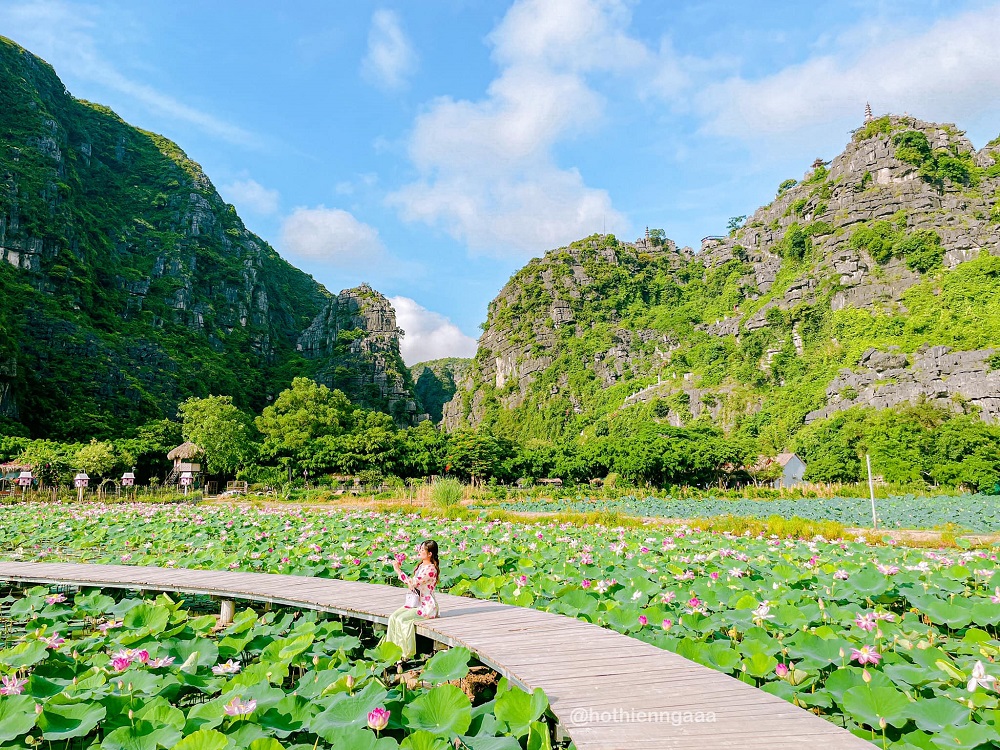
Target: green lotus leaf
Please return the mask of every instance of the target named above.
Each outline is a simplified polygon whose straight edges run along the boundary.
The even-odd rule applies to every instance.
[[[145,704],[142,708],[135,712],[135,718],[146,721],[155,726],[171,726],[183,732],[186,721],[183,711],[172,705],[164,697],[157,697]]]
[[[909,706],[909,717],[913,719],[917,726],[926,732],[937,733],[949,727],[959,727],[969,722],[970,712],[968,708],[949,698],[940,696],[915,702]]]
[[[292,638],[280,639],[273,642],[261,653],[261,660],[274,662],[281,661],[290,661],[300,654],[304,652],[312,645],[314,638],[312,634],[307,634]]]
[[[909,720],[911,701],[905,694],[893,687],[873,687],[869,684],[848,689],[843,695],[842,704],[846,712],[859,722],[877,730],[881,719],[885,719],[886,723],[897,728],[902,726]]]
[[[0,745],[30,731],[35,725],[36,721],[35,702],[31,697],[24,695],[8,696],[0,699]]]
[[[165,606],[142,603],[128,610],[123,619],[123,626],[130,630],[139,630],[154,634],[162,632],[168,624],[171,612],[169,608]]]
[[[326,709],[309,720],[309,730],[331,743],[335,743],[339,731],[348,726],[366,726],[368,713],[375,708],[384,705],[388,693],[377,682],[370,682],[361,690],[353,694],[339,693],[333,695]]]
[[[32,641],[24,641],[10,648],[0,651],[0,663],[16,669],[31,666],[45,660],[48,655],[48,650],[43,642],[34,640]]]
[[[268,737],[269,738],[260,738],[250,743],[249,750],[285,750],[284,746],[279,742],[276,739]]]
[[[777,659],[769,654],[761,653],[755,653],[750,656],[743,659],[742,668],[748,675],[759,678],[766,677],[774,671],[778,663]]]
[[[971,750],[980,746],[995,748],[1000,742],[1000,735],[995,728],[984,724],[970,723],[960,727],[949,727],[942,730],[931,739],[938,748],[947,748],[951,750]]]
[[[182,735],[180,730],[173,726],[159,726],[146,721],[137,721],[134,726],[122,726],[108,733],[101,744],[101,750],[155,750],[159,747],[171,747],[179,740]]]
[[[455,685],[441,685],[430,690],[407,705],[403,710],[408,727],[414,730],[425,730],[436,735],[450,738],[465,733],[471,722],[471,700]]]
[[[317,707],[307,698],[300,695],[287,695],[265,711],[258,714],[257,721],[264,727],[271,729],[280,737],[286,737],[292,732],[301,730],[317,712]]]
[[[388,641],[383,641],[374,648],[366,650],[364,653],[365,657],[375,662],[381,669],[397,663],[402,657],[402,650],[398,645]]]
[[[101,721],[105,718],[106,710],[103,705],[96,703],[57,704],[50,701],[44,706],[42,711],[37,718],[37,725],[43,732],[43,738],[47,740],[63,740],[87,735]]]
[[[520,737],[528,733],[530,724],[539,718],[548,706],[548,701],[543,691],[538,687],[530,694],[516,687],[511,686],[505,680],[498,687],[497,696],[495,700],[494,713],[498,720],[507,724],[513,734]]]
[[[530,726],[528,735],[527,750],[552,750],[551,738],[548,725],[541,721],[533,721]]]
[[[419,730],[406,737],[400,745],[400,750],[452,750],[451,744],[437,735],[429,731],[423,730]]]
[[[471,736],[461,736],[462,747],[466,747],[470,750],[520,750],[521,746],[517,739],[510,737]]]
[[[421,679],[433,685],[463,678],[468,674],[469,668],[468,664],[471,658],[471,653],[466,647],[454,647],[439,652],[427,661],[421,673]]]
[[[226,735],[211,729],[200,730],[188,735],[172,746],[171,750],[225,750],[229,743],[229,741]]]

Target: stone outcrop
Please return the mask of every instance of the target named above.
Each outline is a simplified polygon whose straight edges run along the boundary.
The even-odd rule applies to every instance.
[[[296,376],[321,373],[363,401],[404,416],[417,412],[405,368],[398,359],[398,334],[391,306],[372,291],[370,303],[350,291],[335,298],[311,277],[288,264],[266,242],[249,231],[199,167],[168,139],[130,126],[105,107],[74,99],[45,62],[0,36],[0,83],[6,102],[0,139],[0,420],[18,421],[35,434],[48,437],[114,435],[145,420],[176,417],[178,402],[191,395],[229,394],[241,408],[258,411]],[[349,343],[318,344],[348,330],[356,331]]]
[[[810,345],[798,313],[812,309],[831,313],[857,307],[905,317],[904,294],[926,278],[924,270],[908,265],[906,257],[873,257],[861,242],[851,242],[856,230],[882,220],[906,237],[929,231],[940,239],[943,274],[985,253],[1000,256],[1000,138],[978,151],[955,125],[927,123],[908,116],[886,116],[859,129],[842,153],[831,161],[820,161],[727,236],[706,237],[698,254],[678,249],[670,240],[657,245],[644,238],[632,243],[608,242],[600,235],[545,254],[518,272],[493,301],[473,366],[444,411],[444,425],[450,429],[494,419],[495,409],[547,410],[560,415],[585,412],[588,382],[621,393],[621,408],[659,400],[670,405],[665,420],[675,424],[706,416],[727,426],[739,415],[762,409],[766,398],[743,390],[731,400],[732,384],[723,379],[707,385],[688,369],[683,356],[692,343],[664,330],[637,328],[635,310],[657,305],[653,289],[628,313],[599,304],[603,288],[593,279],[623,278],[643,268],[668,266],[678,287],[699,276],[704,284],[716,273],[740,273],[738,303],[718,318],[696,323],[696,331],[720,340],[719,349],[765,333],[770,338],[760,351],[757,369],[783,387],[785,382],[773,374],[784,357],[803,357]],[[826,401],[808,416],[812,421],[853,405],[887,407],[928,399],[951,408],[976,408],[985,420],[996,420],[1000,385],[988,364],[989,350],[941,353],[940,341],[931,340],[883,379],[868,364],[882,362],[874,352],[854,370],[846,369],[826,388]],[[909,130],[924,135],[933,159],[951,160],[952,170],[939,174],[898,150],[897,136]],[[798,231],[807,237],[803,262],[788,261],[786,246]],[[595,326],[602,331],[597,351],[573,343]],[[578,359],[588,376],[572,378]],[[973,165],[975,178],[960,176]]]
[[[865,352],[856,370],[844,368],[826,389],[827,406],[807,414],[807,423],[855,406],[886,408],[915,403],[922,400],[956,411],[976,410],[987,423],[1000,422],[1000,369],[994,369],[991,359],[997,352],[992,349],[969,351],[953,351],[947,346],[924,347],[908,357],[896,348],[886,353],[872,349]]]
[[[399,350],[399,341],[403,332],[397,325],[394,309],[385,297],[364,283],[358,287],[342,291],[337,297],[329,301],[299,338],[296,347],[305,357],[321,362],[315,378],[332,388],[341,389],[356,404],[386,411],[391,414],[402,424],[414,424],[421,415],[413,390],[410,373],[402,361]]]

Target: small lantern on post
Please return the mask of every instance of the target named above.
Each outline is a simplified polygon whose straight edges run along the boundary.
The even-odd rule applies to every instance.
[[[193,481],[193,476],[192,472],[186,471],[181,474],[180,480],[180,484],[184,487],[184,493],[186,497],[188,493],[188,488],[192,485]]]
[[[122,487],[125,488],[126,494],[126,498],[128,494],[128,488],[133,487],[135,482],[134,466],[131,471],[125,472],[122,477],[121,482]]]
[[[29,470],[22,470],[19,475],[17,482],[22,488],[22,502],[25,498],[27,488],[31,486],[34,478],[32,472]]]
[[[89,484],[89,477],[83,470],[74,477],[74,484],[78,491],[78,501],[82,502],[84,490]]]

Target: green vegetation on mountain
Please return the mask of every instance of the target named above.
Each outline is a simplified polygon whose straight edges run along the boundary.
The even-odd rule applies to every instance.
[[[444,405],[453,398],[458,389],[457,383],[463,378],[472,360],[461,358],[444,358],[440,359],[417,363],[410,368],[414,384],[414,392],[428,415],[435,424],[442,420]]]
[[[1000,447],[998,429],[982,422],[1000,422],[1000,378],[995,368],[1000,331],[1000,229],[997,225],[1000,151],[993,142],[977,153],[955,128],[889,116],[864,125],[843,155],[829,163],[820,162],[800,181],[783,182],[777,199],[744,222],[734,222],[728,237],[706,240],[701,253],[676,249],[671,241],[624,243],[609,235],[594,235],[532,261],[514,276],[492,303],[467,384],[444,409],[449,428],[473,427],[520,442],[591,454],[607,436],[670,435],[669,443],[688,439],[671,431],[717,428],[736,453],[774,453],[794,447],[813,464],[808,476],[821,481],[858,479],[858,452],[878,449],[890,460],[893,443],[907,448],[909,469],[885,469],[896,481],[959,482],[990,488],[999,477],[995,460],[957,480],[952,433],[968,434],[964,446],[978,456]],[[887,406],[899,423],[892,429],[922,436],[907,443],[899,433],[888,445],[881,439]],[[911,408],[935,414],[934,425],[927,425]]]
[[[129,126],[108,108],[71,97],[49,65],[0,36],[0,428],[6,432],[58,438],[120,437],[146,422],[176,416],[177,405],[189,397],[229,395],[236,407],[257,412],[297,375],[336,374],[351,396],[365,402],[380,366],[374,359],[398,359],[398,340],[390,336],[345,361],[301,350],[299,338],[308,328],[316,339],[338,339],[314,321],[333,299],[313,278],[288,264],[268,244],[247,230],[233,207],[223,201],[202,169],[167,138]],[[367,334],[361,319],[343,334],[342,348]],[[379,392],[371,405],[386,407],[406,398],[405,383],[393,400]]]

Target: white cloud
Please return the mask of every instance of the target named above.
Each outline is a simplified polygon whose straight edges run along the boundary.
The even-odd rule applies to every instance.
[[[709,132],[750,138],[788,133],[847,118],[860,122],[865,102],[870,100],[876,111],[911,112],[928,117],[960,119],[998,108],[994,97],[989,93],[1000,87],[1000,57],[997,53],[996,29],[1000,26],[1000,8],[992,7],[940,20],[922,32],[899,36],[865,33],[861,28],[843,38],[838,51],[813,58],[753,81],[738,76],[707,87],[697,100]]]
[[[399,16],[391,10],[379,9],[373,14],[368,39],[368,49],[361,68],[364,78],[382,88],[391,90],[403,87],[406,83],[408,77],[415,71],[417,64],[417,57],[401,26]]]
[[[284,220],[281,230],[281,248],[288,254],[298,258],[326,262],[335,267],[346,270],[369,270],[386,258],[386,251],[375,228],[357,220],[354,216],[346,211],[319,206],[314,208],[298,207]]]
[[[400,344],[400,350],[405,363],[411,365],[420,362],[447,357],[472,357],[475,353],[477,344],[475,339],[466,335],[446,317],[439,313],[428,310],[410,298],[397,296],[389,299],[395,310],[398,324],[405,332]]]
[[[236,144],[249,146],[258,145],[258,137],[242,128],[184,103],[150,86],[132,80],[119,71],[101,54],[95,32],[99,28],[103,30],[110,21],[101,17],[101,11],[94,6],[51,0],[32,0],[27,2],[7,3],[0,6],[0,27],[4,34],[53,65],[57,72],[71,72],[74,77],[106,86],[135,100],[156,113],[190,123],[204,132]]]
[[[251,178],[241,180],[237,180],[220,188],[220,193],[232,203],[241,209],[250,211],[260,215],[270,215],[277,212],[279,205],[279,191],[266,188]]]
[[[577,169],[558,167],[553,152],[555,146],[569,137],[593,130],[603,116],[603,98],[591,87],[586,75],[599,72],[619,73],[655,65],[657,57],[625,33],[630,17],[626,4],[615,0],[522,0],[514,4],[490,37],[501,71],[480,101],[456,100],[446,97],[434,101],[416,120],[409,144],[409,155],[420,177],[388,197],[404,219],[439,226],[474,249],[499,254],[533,254],[602,229],[620,233],[627,224],[606,191],[588,186]]]

